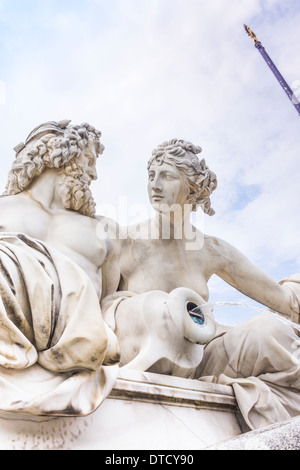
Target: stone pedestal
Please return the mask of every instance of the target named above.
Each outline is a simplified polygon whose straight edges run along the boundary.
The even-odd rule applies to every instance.
[[[120,370],[117,382],[109,397],[102,404],[97,411],[87,417],[46,419],[42,418],[38,421],[0,419],[0,450],[7,450],[60,450],[193,450],[202,449],[241,434],[236,403],[231,387],[150,373]]]
[[[300,450],[300,418],[299,416],[250,432],[211,447],[205,450]]]

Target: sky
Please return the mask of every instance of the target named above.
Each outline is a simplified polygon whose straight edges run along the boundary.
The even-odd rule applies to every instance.
[[[300,224],[299,169],[300,117],[243,28],[244,22],[253,30],[296,95],[300,99],[300,2],[295,0],[114,0],[0,0],[0,192],[4,191],[8,172],[14,157],[13,148],[25,139],[33,128],[45,121],[69,119],[76,125],[86,121],[101,131],[105,151],[97,162],[98,180],[91,185],[99,214],[110,216],[123,225],[152,215],[147,195],[147,163],[153,149],[162,142],[174,138],[184,139],[202,147],[202,157],[218,177],[218,187],[211,199],[216,215],[204,218],[204,233],[222,238],[239,249],[258,266],[277,281],[300,270],[300,251],[299,234]],[[211,300],[254,303],[214,276],[209,283]],[[220,321],[234,324],[250,316],[249,310],[233,308],[219,313]]]

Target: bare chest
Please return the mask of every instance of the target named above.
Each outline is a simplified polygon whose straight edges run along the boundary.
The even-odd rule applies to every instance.
[[[75,214],[65,216],[57,216],[51,221],[47,228],[47,233],[45,239],[48,243],[59,249],[81,264],[84,260],[93,264],[97,270],[97,268],[101,267],[106,258],[108,250],[108,241],[99,238],[97,234],[97,222],[89,218]]]
[[[121,272],[127,289],[137,292],[143,292],[156,289],[168,292],[178,287],[187,287],[197,292],[204,298],[208,298],[206,258],[198,253],[186,250],[184,245],[180,241],[158,240],[149,242],[141,240],[137,240],[125,246],[121,258]]]
[[[54,215],[38,209],[24,207],[24,211],[2,211],[0,215],[0,223],[2,231],[21,232],[31,237],[47,243],[72,259],[85,269],[88,267],[96,272],[103,263],[107,255],[108,249],[108,242],[98,237],[97,232],[97,221],[88,217],[82,216],[76,213],[63,211],[59,214]]]

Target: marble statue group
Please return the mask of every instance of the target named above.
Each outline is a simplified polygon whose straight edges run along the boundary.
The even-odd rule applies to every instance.
[[[191,212],[199,210],[212,217],[211,195],[217,187],[217,177],[199,156],[201,148],[187,141],[175,139],[163,143],[154,149],[148,163],[148,191],[150,203],[156,212],[153,218],[125,228],[97,213],[89,183],[97,178],[96,166],[98,156],[104,152],[101,133],[89,124],[74,125],[68,120],[46,122],[34,129],[24,142],[17,146],[4,193],[0,198],[0,416],[9,419],[19,416],[29,420],[33,417],[84,416],[96,410],[111,392],[120,367],[232,386],[246,429],[256,429],[300,414],[300,340],[292,323],[283,322],[275,315],[259,314],[233,327],[219,324],[215,321],[207,283],[212,275],[216,275],[247,296],[294,323],[300,323],[300,275],[289,273],[279,284],[258,268],[233,246],[218,238],[205,235],[191,223]]]

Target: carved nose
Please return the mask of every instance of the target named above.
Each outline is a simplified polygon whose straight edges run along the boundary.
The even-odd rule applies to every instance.
[[[160,178],[156,176],[151,182],[151,189],[154,191],[160,191],[162,190],[162,186],[160,180]]]
[[[154,192],[157,191],[162,191],[162,187],[161,184],[160,184],[156,182],[152,185],[152,188]]]
[[[90,167],[87,168],[87,172],[88,176],[92,179],[90,180],[96,180],[98,175],[97,176],[97,171],[95,167],[88,166]]]

